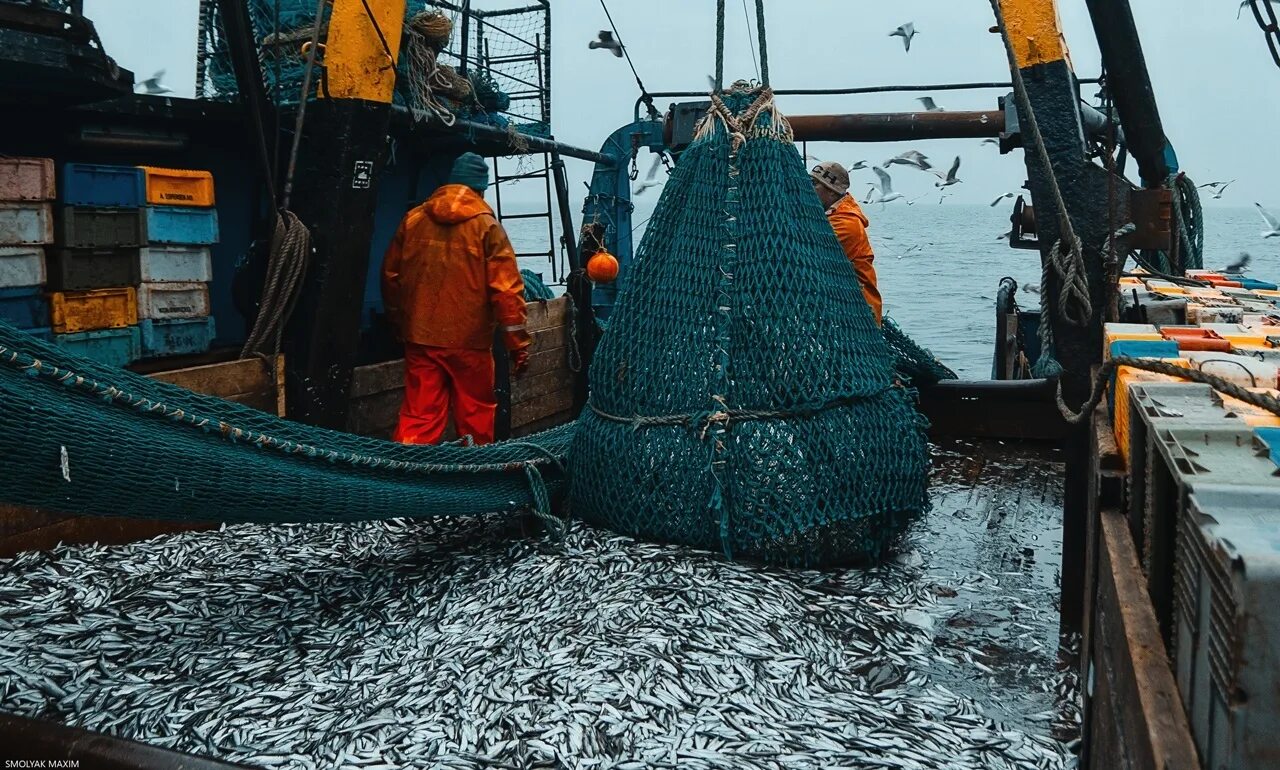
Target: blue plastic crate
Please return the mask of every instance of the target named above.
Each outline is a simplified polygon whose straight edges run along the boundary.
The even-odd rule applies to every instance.
[[[54,344],[65,349],[70,353],[113,366],[124,366],[141,358],[141,336],[137,325],[118,329],[110,329],[54,335]]]
[[[160,320],[142,319],[140,323],[143,356],[147,358],[200,353],[206,352],[211,346],[215,335],[215,325],[214,318],[210,316],[201,318]]]
[[[50,326],[50,306],[41,286],[0,289],[0,319],[20,329],[38,329]]]
[[[147,238],[150,243],[170,243],[177,244],[210,245],[218,242],[218,223],[216,209],[169,206],[147,206],[146,211],[146,226]]]
[[[63,204],[104,207],[136,208],[145,205],[145,178],[142,170],[134,166],[108,165],[77,163],[64,163],[61,169],[61,178],[58,188]]]

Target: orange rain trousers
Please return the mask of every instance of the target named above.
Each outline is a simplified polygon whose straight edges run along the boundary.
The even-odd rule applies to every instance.
[[[442,440],[451,411],[459,437],[470,434],[478,445],[494,442],[496,400],[494,391],[495,375],[493,355],[490,349],[445,348],[405,343],[405,396],[393,440],[408,444],[438,444]]]

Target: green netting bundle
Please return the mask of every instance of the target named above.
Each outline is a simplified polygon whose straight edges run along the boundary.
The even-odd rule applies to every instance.
[[[515,442],[479,446],[408,446],[305,425],[211,396],[204,395],[76,356],[0,321],[0,457],[4,457],[0,501],[67,513],[208,521],[307,522],[357,521],[398,517],[478,514],[532,508],[551,523],[548,500],[566,486],[563,465],[573,428],[569,425]]]
[[[739,85],[714,104],[668,182],[632,265],[590,369],[591,400],[580,421],[570,456],[573,514],[619,532],[778,563],[812,565],[858,561],[879,556],[912,515],[927,507],[927,454],[924,424],[894,374],[892,356],[818,202],[786,122],[773,105],[772,92]]]
[[[945,379],[957,379],[956,373],[944,364],[929,351],[916,343],[890,318],[885,317],[882,329],[887,343],[894,357],[894,367],[900,377],[912,385],[933,384]]]

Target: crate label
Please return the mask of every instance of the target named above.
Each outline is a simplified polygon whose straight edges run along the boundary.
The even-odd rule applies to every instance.
[[[158,196],[163,200],[169,202],[192,202],[196,200],[195,195],[176,191],[165,191]]]
[[[373,162],[365,160],[355,162],[352,185],[353,189],[370,189],[373,170]]]

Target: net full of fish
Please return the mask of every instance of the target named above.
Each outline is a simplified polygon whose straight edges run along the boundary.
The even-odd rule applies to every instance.
[[[121,547],[61,547],[0,562],[0,708],[187,751],[272,768],[350,767],[815,768],[1056,768],[1068,766],[1068,751],[1046,733],[1004,726],[985,715],[982,699],[955,693],[929,676],[938,655],[930,628],[938,599],[921,570],[909,564],[827,573],[768,570],[674,547],[647,544],[575,524],[562,544],[515,537],[506,523],[482,519],[268,527],[252,524],[171,536]],[[991,703],[1005,696],[994,686],[985,695]]]

